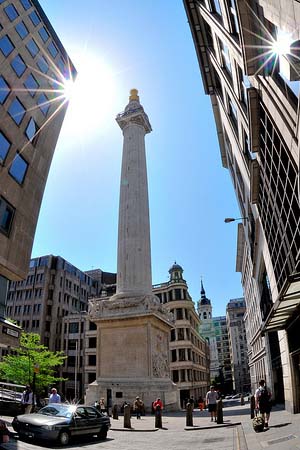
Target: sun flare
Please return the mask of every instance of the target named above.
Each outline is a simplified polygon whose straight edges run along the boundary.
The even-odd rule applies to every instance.
[[[85,132],[90,132],[104,125],[105,118],[109,116],[113,117],[117,113],[114,109],[116,94],[115,78],[112,69],[103,61],[93,55],[85,54],[79,58],[75,65],[78,73],[76,79],[64,80],[64,89],[63,87],[64,96],[69,102],[68,110],[66,118],[67,125],[71,127],[73,134]]]

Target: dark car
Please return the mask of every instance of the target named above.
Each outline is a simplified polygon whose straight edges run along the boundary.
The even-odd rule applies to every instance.
[[[91,406],[67,404],[50,404],[40,409],[37,413],[16,416],[13,420],[12,425],[13,429],[19,434],[19,437],[28,437],[36,439],[56,440],[62,445],[67,445],[71,437],[86,435],[96,435],[101,439],[106,439],[108,431],[111,425],[109,417],[101,413],[95,408]]]

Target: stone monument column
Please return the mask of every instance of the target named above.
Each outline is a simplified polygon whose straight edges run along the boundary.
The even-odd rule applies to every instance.
[[[152,131],[149,119],[139,101],[137,90],[132,89],[128,104],[124,112],[118,115],[116,119],[123,132],[124,139],[120,189],[118,247],[117,296],[128,297],[152,293],[151,258],[150,247],[150,232],[149,209],[145,146],[145,134]]]
[[[177,387],[170,379],[169,354],[169,337],[173,322],[172,315],[161,305],[159,300],[152,292],[149,209],[145,147],[145,135],[151,131],[150,122],[140,103],[137,90],[133,88],[130,93],[129,102],[124,111],[117,115],[116,120],[123,132],[124,139],[120,189],[118,242],[118,266],[116,294],[110,298],[93,299],[89,305],[89,319],[97,324],[97,380],[90,384],[86,393],[86,402],[90,404],[102,397],[113,404],[120,406],[126,401],[132,404],[137,395],[142,399],[147,410],[150,411],[152,402],[157,398],[161,398],[166,410],[175,410],[179,408],[179,395]]]

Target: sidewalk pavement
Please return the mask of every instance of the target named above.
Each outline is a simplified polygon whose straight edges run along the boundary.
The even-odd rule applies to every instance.
[[[238,404],[223,408],[223,420],[224,424],[220,425],[210,421],[209,413],[206,411],[201,412],[197,409],[194,410],[193,417],[193,427],[186,427],[185,411],[181,411],[176,413],[163,413],[162,420],[163,429],[175,430],[183,430],[201,433],[201,430],[208,430],[227,426],[237,427],[238,431],[239,441],[237,447],[240,450],[296,450],[300,449],[300,414],[292,414],[284,410],[282,406],[274,406],[271,414],[269,424],[269,429],[260,433],[256,433],[253,429],[250,414],[250,405],[246,404],[243,406]],[[121,415],[118,421],[111,418],[112,430],[119,431],[138,431],[142,432],[157,431],[155,427],[155,420],[154,416],[142,416],[141,421],[132,416],[131,423],[132,429],[124,429],[123,424],[123,418]]]
[[[186,416],[184,411],[173,413],[163,413],[162,420],[163,430],[158,430],[155,426],[155,417],[152,415],[142,416],[141,420],[137,420],[135,416],[131,418],[131,429],[125,429],[123,426],[123,416],[120,416],[118,420],[111,419],[111,430],[116,431],[141,432],[156,432],[163,433],[165,429],[176,432],[185,430],[189,433],[207,433],[211,427],[213,433],[214,429],[229,426],[236,428],[238,437],[237,450],[296,450],[300,449],[300,414],[291,414],[279,407],[274,407],[271,413],[269,424],[269,429],[260,433],[255,433],[252,426],[252,421],[250,417],[250,408],[249,404],[242,406],[235,404],[223,408],[223,426],[210,421],[209,413],[205,411],[194,410],[193,419],[193,427],[186,427]],[[6,421],[11,432],[13,432],[11,425],[12,417],[0,416],[0,418]]]

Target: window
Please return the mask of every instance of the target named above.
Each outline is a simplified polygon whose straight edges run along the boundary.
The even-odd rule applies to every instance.
[[[50,36],[49,35],[49,34],[44,26],[40,28],[39,33],[40,36],[44,43],[48,40]]]
[[[69,324],[69,333],[78,333],[79,331],[79,323],[77,322],[72,322],[70,323]]]
[[[75,356],[68,356],[67,361],[67,365],[70,367],[75,367],[76,361]]]
[[[46,95],[42,93],[38,98],[37,102],[43,114],[46,116],[50,107],[49,99],[48,99]]]
[[[234,34],[238,34],[239,32],[239,27],[237,15],[236,6],[236,2],[235,0],[231,0],[229,1],[230,5],[229,8],[231,21],[232,29],[232,33]]]
[[[28,139],[34,144],[35,144],[36,136],[38,132],[38,127],[36,123],[33,118],[31,118],[25,130],[25,133]]]
[[[90,384],[94,381],[96,380],[96,374],[92,373],[88,373],[88,383]],[[118,394],[120,393],[116,392],[116,399],[118,396],[117,394]],[[122,398],[122,395],[121,396]]]
[[[24,107],[17,97],[11,104],[8,110],[8,112],[12,118],[15,122],[15,123],[19,125],[21,122],[24,116],[26,111]]]
[[[39,48],[36,43],[32,38],[31,41],[30,39],[26,45],[27,50],[28,50],[32,57],[35,57],[39,51]]]
[[[219,0],[213,0],[213,8],[214,12],[219,13],[217,14],[222,15],[222,13]]]
[[[10,92],[10,90],[9,86],[6,81],[3,77],[4,76],[0,76],[0,104],[3,104],[7,98]]]
[[[91,337],[93,338],[89,338],[89,348],[96,348],[97,344],[97,341],[96,337]]]
[[[96,323],[90,321],[89,324],[89,330],[97,330],[97,326]]]
[[[175,329],[172,329],[171,332],[171,339],[169,340],[174,341],[176,340],[176,333]]]
[[[28,90],[30,94],[33,97],[35,95],[36,91],[39,87],[39,84],[35,78],[31,73],[27,78],[24,83],[24,85]]]
[[[221,41],[220,40],[220,45],[222,56],[223,65],[227,71],[227,72],[231,77],[232,75],[232,69],[230,59],[229,50],[227,45],[226,45]]]
[[[182,328],[178,328],[177,330],[178,340],[184,340],[184,329]]]
[[[4,8],[4,10],[7,16],[11,22],[15,20],[19,15],[16,9],[13,4],[9,4],[8,6]]]
[[[0,40],[0,49],[2,52],[4,56],[8,56],[14,49],[14,46],[11,41],[7,35],[4,35]]]
[[[96,355],[89,355],[88,358],[88,365],[91,366],[96,366]]]
[[[65,64],[63,60],[61,59],[63,58],[59,58],[58,62],[58,66],[61,74],[66,78],[69,78],[69,74]]]
[[[18,77],[20,78],[25,71],[26,69],[26,65],[25,63],[19,54],[11,61],[11,65]]]
[[[28,168],[28,164],[23,158],[23,157],[18,154],[16,154],[14,159],[9,170],[9,174],[20,184],[22,184],[24,180]]]
[[[240,86],[240,98],[242,102],[246,107],[247,105],[248,100],[247,97],[247,89],[251,86],[250,83],[249,78],[244,74],[242,69],[239,66],[238,68],[238,74]]]
[[[58,52],[57,48],[56,47],[53,42],[51,42],[48,47],[49,52],[52,56],[54,58],[57,56]]]
[[[0,165],[4,161],[11,145],[11,144],[1,131],[0,132]]]
[[[29,0],[20,0],[20,2],[24,8],[26,10],[30,9],[32,5],[31,1]]]
[[[29,33],[27,28],[23,22],[24,21],[20,21],[15,27],[16,30],[19,35],[23,40],[28,34]]]
[[[232,120],[232,122],[236,130],[238,129],[238,124],[237,109],[236,107],[230,98],[228,100],[229,110],[229,114]]]
[[[75,339],[69,339],[68,342],[68,350],[76,350],[78,346],[78,341]]]
[[[8,236],[11,229],[13,218],[14,217],[15,209],[2,197],[0,197],[0,231]]]
[[[37,26],[40,22],[40,19],[36,12],[37,11],[34,11],[29,14],[29,18],[30,18],[33,24],[33,25]]]
[[[41,72],[46,73],[47,73],[47,72],[49,68],[48,64],[44,57],[42,56],[40,56],[39,61],[38,59],[37,65],[41,71]]]

